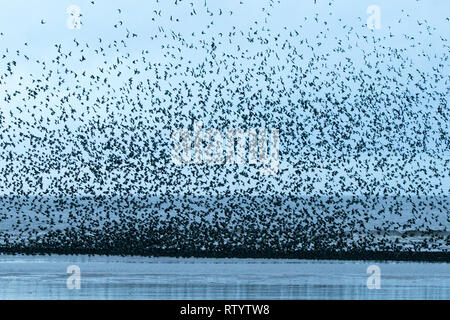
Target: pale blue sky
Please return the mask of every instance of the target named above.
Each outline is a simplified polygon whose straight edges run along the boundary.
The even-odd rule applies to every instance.
[[[267,0],[243,0],[243,5],[238,1],[207,1],[209,12],[203,7],[204,0],[183,0],[174,5],[175,0],[144,1],[136,0],[94,0],[95,6],[88,0],[22,0],[10,1],[0,0],[0,30],[3,34],[0,38],[0,54],[4,54],[8,48],[10,57],[17,50],[33,59],[50,60],[56,56],[55,44],[61,44],[65,52],[73,51],[78,53],[74,43],[74,37],[82,46],[87,43],[91,46],[86,51],[87,60],[82,66],[75,58],[69,68],[95,72],[104,59],[111,60],[117,58],[114,53],[109,52],[105,58],[89,54],[99,43],[97,38],[102,38],[103,43],[109,43],[117,39],[123,39],[127,29],[139,36],[128,40],[125,52],[139,57],[142,50],[148,50],[150,59],[155,62],[166,62],[160,45],[168,40],[160,41],[162,33],[158,31],[159,26],[164,28],[166,34],[179,33],[187,39],[217,38],[220,33],[227,34],[235,25],[238,30],[247,30],[256,25],[260,26],[267,18],[267,25],[273,35],[281,32],[285,37],[284,26],[289,30],[298,30],[303,38],[313,42],[318,33],[328,27],[327,36],[331,44],[334,37],[344,38],[351,27],[358,31],[358,36],[388,37],[384,44],[393,48],[408,48],[405,54],[423,71],[429,71],[434,64],[428,63],[426,58],[416,56],[422,51],[427,55],[442,57],[449,54],[449,46],[443,46],[443,39],[450,39],[450,0],[342,0],[334,1],[318,0],[316,5],[313,0],[281,0],[280,2]],[[26,74],[42,72],[39,65],[24,61],[23,57],[17,57],[16,78],[0,84],[0,98],[5,90],[14,90],[20,75],[24,76],[24,82],[30,81]],[[369,5],[378,5],[381,9],[381,29],[372,31],[364,27],[367,17],[366,10]],[[71,5],[76,5],[81,8],[82,15],[81,20],[83,24],[80,30],[67,29],[66,22],[69,17],[65,9]],[[225,40],[220,50],[233,52],[239,44],[249,50],[259,50],[257,45],[250,47],[244,36],[241,43],[238,36],[232,44],[227,44]],[[354,59],[356,64],[361,58],[361,51],[365,46],[363,39],[350,38],[352,44],[358,43],[359,47],[349,51],[348,55]],[[201,60],[196,52],[183,52],[186,59]],[[406,34],[422,44],[410,49],[411,41],[405,38]],[[322,47],[314,49],[316,54],[321,54],[329,50],[326,43]],[[196,15],[191,15],[192,10],[190,2],[195,2]],[[112,26],[123,20],[124,25],[117,29]],[[448,62],[441,72],[448,73],[449,67]],[[159,39],[151,39],[155,35],[159,35]],[[311,52],[305,52],[305,56],[311,56]],[[346,29],[341,28],[343,24],[347,25]],[[448,190],[448,177],[445,181]],[[274,7],[268,7],[273,1]],[[154,10],[162,14],[155,15]],[[194,31],[196,37],[190,37]],[[207,27],[214,20],[214,25]],[[269,9],[270,16],[265,15]],[[201,34],[202,30],[206,31],[205,35]],[[432,29],[427,30],[426,24]],[[3,108],[16,107],[12,105]],[[322,172],[315,172],[316,176]],[[3,61],[0,66],[4,67]]]

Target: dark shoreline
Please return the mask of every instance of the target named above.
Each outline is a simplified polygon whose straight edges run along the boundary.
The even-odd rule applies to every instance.
[[[122,250],[107,250],[88,248],[36,248],[29,247],[27,248],[0,247],[0,255],[6,254],[19,255],[39,255],[43,256],[52,254],[63,255],[85,255],[120,256],[124,257],[129,256],[156,257],[193,258],[227,258],[250,259],[287,259],[310,260],[327,260],[350,261],[394,261],[411,262],[450,263],[450,253],[446,252],[421,252],[365,251],[329,252],[314,252],[310,251],[294,252],[276,252],[272,251],[258,252],[254,252],[236,249],[228,252],[221,251],[213,252],[199,251],[183,252],[175,250],[150,249],[148,250],[136,250],[124,255]]]

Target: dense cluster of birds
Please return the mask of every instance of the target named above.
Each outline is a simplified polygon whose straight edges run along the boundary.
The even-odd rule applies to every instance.
[[[209,21],[200,31],[168,29],[167,25],[178,25],[184,18],[159,9],[157,0],[150,20],[159,29],[152,35],[137,33],[122,17],[125,8],[116,10],[117,20],[111,27],[115,39],[98,38],[95,43],[74,39],[70,45],[57,43],[45,58],[35,59],[27,50],[32,42],[16,49],[2,47],[0,85],[0,248],[2,252],[45,253],[78,253],[198,256],[299,257],[448,259],[450,216],[449,194],[450,164],[450,112],[448,106],[450,94],[449,42],[427,21],[417,21],[421,32],[413,36],[404,34],[396,47],[391,31],[368,30],[363,20],[352,26],[330,14],[322,18],[317,14],[300,22],[315,24],[317,33],[305,36],[302,27],[272,30],[270,18],[280,2],[269,0],[262,9],[262,18],[243,27],[237,25],[215,28],[217,21],[236,14],[228,9],[211,9],[205,1],[176,0],[174,6],[184,6],[190,17],[201,15]],[[180,128],[192,129],[195,121],[202,121],[205,127],[219,130],[260,128],[280,130],[280,169],[276,175],[261,175],[258,164],[173,164],[171,132]],[[145,47],[155,43],[161,46],[156,50]],[[42,28],[49,25],[45,17],[41,20]]]

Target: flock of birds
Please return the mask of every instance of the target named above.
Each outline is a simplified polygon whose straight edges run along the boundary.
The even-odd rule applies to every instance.
[[[364,24],[351,26],[329,14],[323,20],[318,14],[301,22],[315,24],[318,33],[304,37],[303,26],[272,30],[270,18],[280,2],[270,0],[262,10],[262,18],[245,27],[237,25],[215,28],[218,19],[233,16],[234,11],[210,9],[207,3],[177,0],[174,5],[187,7],[190,17],[203,15],[209,21],[200,32],[170,30],[161,24],[155,34],[138,34],[121,17],[125,8],[116,10],[118,21],[111,26],[115,39],[100,38],[94,43],[75,38],[70,45],[57,43],[45,58],[36,59],[27,51],[32,42],[16,49],[2,47],[0,85],[0,248],[1,252],[170,255],[193,256],[438,259],[448,260],[450,216],[449,196],[450,162],[450,112],[448,106],[450,92],[449,43],[443,35],[431,44],[426,42],[440,32],[427,21],[418,21],[421,32],[413,36],[404,34],[396,47],[391,31],[368,30]],[[195,121],[202,121],[205,127],[219,130],[260,128],[280,130],[280,169],[277,175],[262,175],[256,164],[196,164],[174,165],[171,159],[171,133],[178,128],[192,129]],[[155,8],[151,23],[181,24],[182,18]],[[160,43],[156,50],[145,46]]]

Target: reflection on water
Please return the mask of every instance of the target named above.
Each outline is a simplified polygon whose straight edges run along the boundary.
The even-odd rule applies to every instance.
[[[57,256],[0,256],[0,299],[7,299],[450,299],[450,271],[449,264],[441,263],[375,262],[349,261],[315,261],[240,259],[179,259],[173,258]],[[366,285],[368,275],[366,271],[370,264],[377,264],[381,270],[381,290],[369,290]],[[66,272],[68,265],[78,265],[81,271],[81,290],[67,290],[66,281],[69,276]]]

